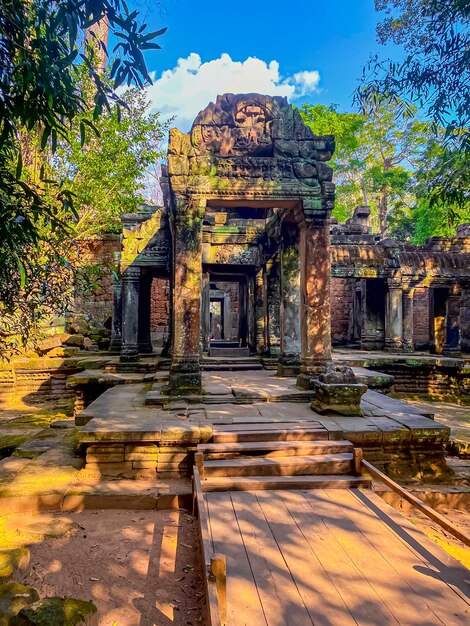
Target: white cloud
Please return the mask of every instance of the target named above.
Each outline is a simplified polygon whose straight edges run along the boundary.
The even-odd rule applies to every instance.
[[[235,61],[225,52],[218,58],[203,63],[199,54],[193,52],[188,57],[178,59],[176,66],[163,72],[158,79],[154,72],[152,76],[154,83],[146,90],[154,108],[160,110],[164,117],[176,116],[175,125],[183,131],[188,131],[198,112],[207,106],[210,101],[214,101],[217,95],[229,92],[234,93],[256,92],[261,94],[286,96],[291,100],[317,92],[320,76],[318,70],[304,70],[287,77],[281,76],[278,62],[272,59],[269,63],[255,57],[249,57],[243,62]]]

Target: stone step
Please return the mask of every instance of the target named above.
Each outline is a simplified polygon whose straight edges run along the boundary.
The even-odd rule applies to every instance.
[[[319,441],[307,442],[285,441],[253,442],[218,444],[199,444],[196,451],[204,453],[207,459],[237,458],[241,455],[252,455],[261,454],[266,457],[305,455],[309,456],[313,455],[347,453],[352,453],[353,449],[353,444],[345,440],[340,440],[336,441]]]
[[[223,340],[211,340],[210,343],[210,348],[239,348],[240,346],[239,342],[237,341]]]
[[[272,458],[262,457],[242,457],[234,459],[209,460],[204,462],[204,472],[206,477],[251,476],[283,476],[306,475],[336,475],[347,474],[352,471],[353,459],[352,453],[330,454],[306,456],[288,456]]]
[[[250,357],[250,349],[247,347],[215,347],[211,346],[209,353],[210,357],[246,357]]]
[[[224,363],[218,362],[202,362],[201,367],[202,371],[239,371],[262,370],[263,368],[262,364],[256,360],[251,361],[243,362],[235,362],[228,361]]]
[[[259,442],[266,441],[272,442],[283,441],[310,441],[329,440],[329,432],[323,428],[299,428],[283,429],[284,428],[274,429],[263,431],[242,430],[236,431],[227,431],[221,430],[214,432],[213,439],[215,443]]]
[[[147,373],[156,372],[157,368],[157,363],[133,362],[127,363],[115,363],[107,364],[103,370],[107,373]]]
[[[265,476],[243,477],[212,477],[202,482],[203,491],[207,492],[228,491],[255,491],[260,490],[311,489],[354,488],[370,488],[371,481],[362,477],[358,477],[351,475],[318,475],[316,476]]]

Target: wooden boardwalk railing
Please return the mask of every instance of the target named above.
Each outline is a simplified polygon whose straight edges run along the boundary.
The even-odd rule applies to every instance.
[[[213,552],[209,524],[207,508],[202,489],[200,476],[198,467],[193,467],[193,513],[198,515],[199,519],[199,525],[200,543],[202,550],[202,555],[204,566],[204,580],[206,592],[207,606],[207,613],[206,620],[207,626],[224,626],[226,622],[227,607],[226,588],[226,564],[225,555]]]
[[[372,477],[379,480],[389,487],[439,525],[470,548],[470,536],[466,533],[458,528],[450,522],[443,516],[394,481],[369,462],[361,458],[360,467],[366,469]]]

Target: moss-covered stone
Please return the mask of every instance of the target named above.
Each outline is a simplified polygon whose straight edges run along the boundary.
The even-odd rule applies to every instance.
[[[0,626],[9,626],[11,618],[17,615],[20,610],[39,600],[39,596],[35,589],[12,581],[0,585]]]
[[[17,434],[0,434],[0,459],[11,455],[14,451],[17,448],[27,441],[31,436],[31,435],[27,433],[23,435]]]
[[[40,600],[20,610],[17,616],[10,620],[11,626],[94,626],[98,624],[96,607],[92,602],[88,602],[66,598],[52,597]]]
[[[5,551],[0,551],[0,583],[6,582],[17,574],[23,574],[27,572],[30,562],[30,554],[27,548],[24,547]]]
[[[64,345],[71,347],[78,347],[80,348],[84,346],[84,342],[85,338],[83,334],[77,334],[71,335],[64,343]]]

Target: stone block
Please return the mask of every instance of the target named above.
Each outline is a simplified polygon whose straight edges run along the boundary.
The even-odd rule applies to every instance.
[[[147,460],[149,461],[141,460],[136,460],[132,462],[132,468],[135,469],[152,469],[156,472],[157,465],[156,461]]]
[[[93,603],[69,598],[49,597],[38,601],[20,610],[17,616],[10,620],[10,626],[98,626],[97,609]]]
[[[315,395],[311,403],[311,408],[315,411],[321,414],[330,413],[338,413],[341,415],[362,415],[360,404],[361,398],[367,390],[367,386],[360,383],[347,383],[331,384],[318,381],[314,381],[313,384]]]
[[[90,463],[103,463],[120,462],[124,461],[124,452],[116,453],[109,452],[97,453],[91,453],[87,452],[86,459],[87,465]]]
[[[170,175],[183,176],[189,176],[189,161],[187,157],[183,156],[178,156],[169,154],[168,157],[168,170]]]
[[[0,626],[8,626],[10,619],[18,614],[20,610],[39,600],[39,595],[33,588],[11,581],[0,585]]]
[[[84,347],[84,344],[85,338],[83,334],[77,333],[78,334],[71,335],[64,341],[64,345],[69,346]]]

